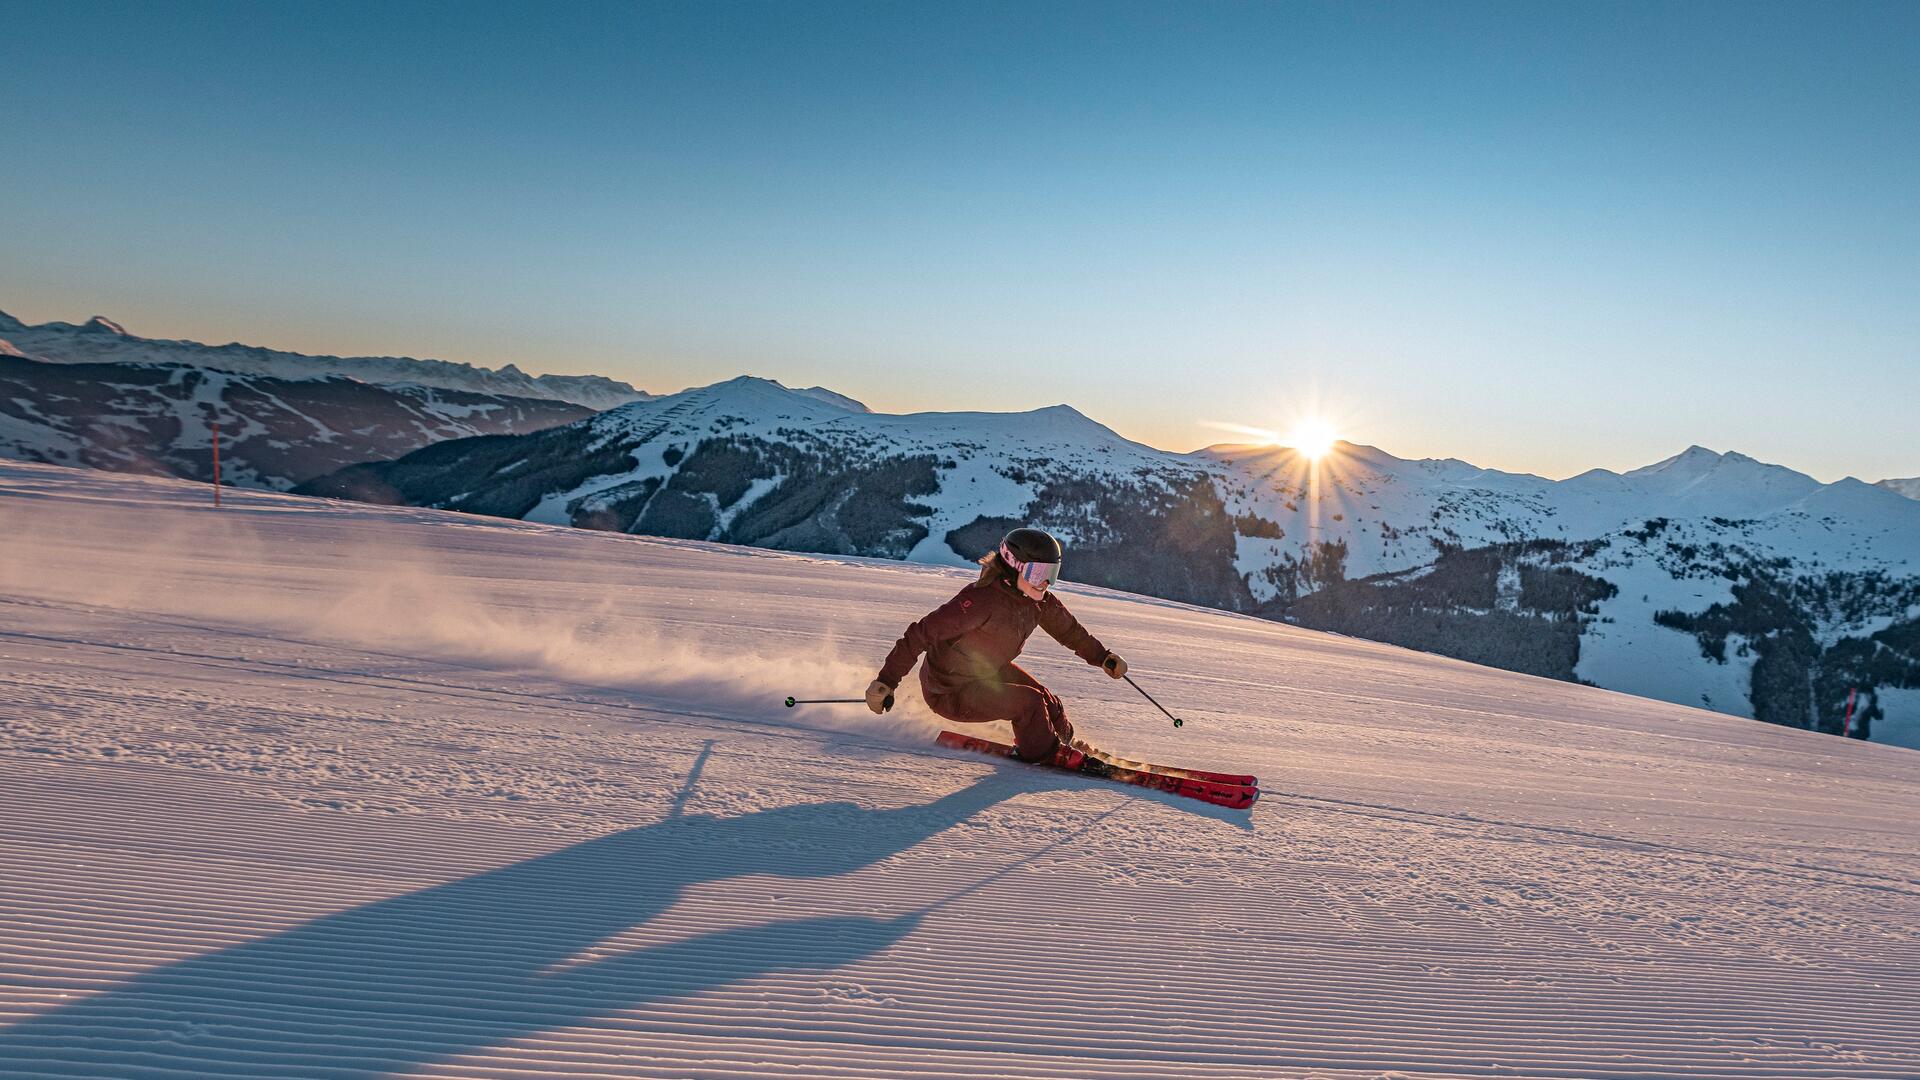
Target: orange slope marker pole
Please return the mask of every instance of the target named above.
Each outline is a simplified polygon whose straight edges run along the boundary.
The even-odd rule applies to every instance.
[[[1847,703],[1843,728],[1843,737],[1850,737],[1852,717],[1854,712],[1857,692],[1857,688],[1850,688]]]

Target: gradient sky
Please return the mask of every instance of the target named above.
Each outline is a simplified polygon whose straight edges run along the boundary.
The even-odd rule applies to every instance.
[[[1696,442],[1835,477],[1920,476],[1920,4],[920,4],[92,4],[0,1],[6,75],[0,94],[0,308],[33,322],[107,314],[141,334],[339,353],[396,353],[616,376],[661,392],[744,373],[836,388],[885,411],[1073,405],[1129,436],[1177,451],[1235,438],[1206,420],[1282,429],[1318,404],[1348,437],[1406,456],[1444,456],[1552,476],[1647,464]]]

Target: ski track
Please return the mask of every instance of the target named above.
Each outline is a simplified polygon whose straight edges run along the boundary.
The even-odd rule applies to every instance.
[[[780,709],[779,693],[855,694],[901,626],[952,592],[966,572],[799,557],[237,491],[218,515],[185,483],[0,463],[0,1077],[1203,1077],[1914,1080],[1920,1068],[1920,753],[1826,737],[1215,613],[1068,590],[1074,610],[1189,724],[1177,733],[1128,690],[1037,639],[1032,668],[1063,694],[1083,735],[1132,756],[1259,773],[1266,796],[1252,813],[937,751],[912,693],[894,717]]]

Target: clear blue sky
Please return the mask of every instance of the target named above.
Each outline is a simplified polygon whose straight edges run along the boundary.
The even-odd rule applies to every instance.
[[[6,74],[0,93],[0,307],[31,321],[107,314],[139,333],[343,353],[407,353],[548,371],[598,371],[664,391],[746,372],[842,390],[889,411],[1073,404],[1125,434],[1176,450],[1231,438],[1204,420],[1282,429],[1317,400],[1348,436],[1408,456],[1447,456],[1551,475],[1646,464],[1698,441],[1834,478],[1920,475],[1920,3],[923,5],[81,4],[0,0]]]

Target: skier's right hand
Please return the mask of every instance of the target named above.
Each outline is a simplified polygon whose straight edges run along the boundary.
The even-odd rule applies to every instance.
[[[875,680],[867,688],[864,696],[868,708],[877,715],[885,712],[893,705],[893,688],[881,681]]]

